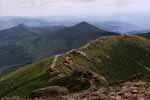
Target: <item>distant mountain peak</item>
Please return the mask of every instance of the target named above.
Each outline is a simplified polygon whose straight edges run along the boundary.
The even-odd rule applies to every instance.
[[[2,30],[3,31],[1,32],[6,31],[9,33],[16,33],[17,31],[18,30],[24,32],[22,31],[28,30],[29,27],[24,24],[19,24],[15,26],[8,29]]]
[[[15,27],[28,27],[24,24],[20,24]]]
[[[30,28],[24,24],[18,24],[17,26],[10,28],[12,29],[16,29],[19,30],[17,29],[22,30],[28,30]]]
[[[88,22],[84,21],[83,21],[78,24],[90,24]]]
[[[93,25],[88,23],[89,22],[83,21],[79,23],[74,25],[74,26],[71,27],[73,28],[86,29],[91,29],[92,28],[94,30],[99,30],[99,28]]]
[[[92,26],[92,25],[85,21],[83,21],[73,26],[88,26],[86,25],[91,26]]]

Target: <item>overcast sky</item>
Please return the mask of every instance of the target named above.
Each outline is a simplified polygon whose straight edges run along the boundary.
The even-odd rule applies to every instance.
[[[0,16],[63,16],[67,15],[74,16],[90,15],[94,15],[96,16],[101,15],[108,16],[118,14],[131,14],[135,13],[135,14],[139,13],[143,13],[146,14],[150,13],[150,0],[0,0]]]

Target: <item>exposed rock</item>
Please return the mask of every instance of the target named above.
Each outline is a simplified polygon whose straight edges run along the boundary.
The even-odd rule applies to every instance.
[[[116,86],[110,87],[106,87],[98,89],[100,90],[92,91],[88,91],[72,95],[68,96],[68,98],[79,98],[77,99],[72,99],[75,100],[150,100],[150,93],[149,91],[150,87],[150,83],[148,82],[140,81],[136,81],[134,82],[126,82]],[[147,88],[144,87],[146,86]]]
[[[137,100],[146,100],[142,97]]]
[[[98,89],[93,91],[92,91],[88,89],[78,93],[75,93],[66,95],[64,95],[68,93],[68,90],[66,88],[57,86],[49,87],[36,90],[33,92],[36,94],[34,99],[22,99],[18,97],[6,98],[0,99],[3,100],[150,100],[150,82],[140,81],[134,81],[130,82],[127,82],[116,85],[118,86],[102,87]]]
[[[1,99],[0,100],[25,100],[27,99],[23,99],[17,96],[15,97],[5,97]],[[29,100],[29,99],[28,98],[28,100]]]
[[[114,99],[119,100],[125,100],[120,96],[116,96],[116,98]]]
[[[52,86],[48,87],[39,89],[33,91],[32,96],[34,97],[47,96],[53,96],[66,95],[70,92],[69,91],[67,88],[58,86]]]

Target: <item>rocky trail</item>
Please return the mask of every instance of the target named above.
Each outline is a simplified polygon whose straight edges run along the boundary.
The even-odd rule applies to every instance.
[[[97,40],[85,46],[90,46],[83,49],[74,49],[64,54],[53,56],[47,60],[43,62],[43,61],[38,64],[35,64],[31,66],[27,66],[27,69],[23,70],[16,71],[16,72],[13,76],[12,73],[6,81],[2,82],[0,86],[2,87],[1,93],[5,92],[5,87],[7,87],[6,90],[11,90],[12,96],[19,96],[28,97],[29,99],[25,98],[15,97],[5,97],[0,100],[150,100],[150,70],[149,66],[150,52],[149,53],[150,48],[149,41],[139,37],[130,37],[126,36],[122,37],[109,38]],[[17,90],[17,95],[12,88],[18,86],[20,90]],[[29,84],[27,79],[31,76],[34,76]],[[37,72],[32,74],[30,70],[37,69]],[[23,80],[23,84],[27,84],[27,86],[20,86],[20,84]],[[24,77],[24,73],[22,74],[21,72],[27,73],[25,78],[21,78]],[[40,85],[42,81],[45,85]],[[29,95],[24,95],[24,93],[29,93]],[[45,68],[42,73],[40,71]],[[6,96],[10,96],[10,95],[6,93]],[[35,89],[35,86],[40,86]],[[45,65],[42,68],[41,65]],[[40,74],[43,77],[39,77]],[[9,81],[13,79],[13,82]],[[31,86],[33,89],[30,90]],[[29,91],[24,91],[27,89]],[[37,80],[33,80],[36,78]]]
[[[124,82],[116,86],[104,87],[102,87],[96,90],[86,90],[79,93],[70,94],[66,95],[49,96],[43,96],[31,99],[22,99],[18,97],[6,98],[0,99],[3,100],[150,100],[150,82],[148,81],[144,81],[140,80],[138,81],[132,81]]]
[[[60,55],[56,55],[54,58],[53,62],[50,67],[51,68],[53,69],[54,68],[58,58]]]

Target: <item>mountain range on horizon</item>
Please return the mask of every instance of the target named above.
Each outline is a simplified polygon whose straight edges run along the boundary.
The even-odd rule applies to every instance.
[[[0,17],[0,30],[8,29],[16,26],[20,24],[23,24],[30,27],[45,27],[62,26],[71,26],[82,21],[81,19],[71,20],[67,19],[69,20],[59,20],[58,22],[58,19],[56,20],[55,21],[53,17],[53,20],[50,20],[48,17],[44,18],[40,18],[24,17],[14,17],[8,16],[10,17],[5,16],[7,17]],[[132,23],[121,21],[114,20],[98,21],[88,21],[87,19],[87,22],[89,22],[98,27],[104,30],[112,32],[127,33],[132,34],[136,32],[136,33],[141,32],[148,32],[150,31],[149,28],[147,28],[141,27],[141,26],[134,23]]]
[[[150,0],[0,0],[0,100],[150,100],[150,4]]]
[[[111,35],[118,35],[118,33],[108,32],[98,28],[97,27],[86,22],[82,22],[75,25],[68,27],[61,26],[47,27],[41,27],[43,28],[35,27],[30,27],[23,24],[20,24],[14,27],[0,31],[0,49],[1,47],[0,57],[1,75],[11,71],[11,65],[13,70],[15,70],[18,66],[23,65],[27,63],[31,63],[34,61],[54,54],[63,53],[74,48],[77,48],[91,40],[98,38],[96,37]]]
[[[56,93],[55,99],[60,96],[56,94],[62,93],[63,97],[67,97],[71,95],[77,97],[76,93],[84,96],[84,91],[90,95],[89,99],[93,97],[93,92],[97,91],[97,93],[100,93],[106,90],[105,93],[111,93],[112,90],[117,99],[119,90],[124,89],[124,82],[130,83],[132,89],[133,85],[137,87],[137,95],[143,97],[142,93],[148,92],[149,87],[144,89],[145,92],[138,92],[143,90],[143,86],[148,86],[150,71],[149,63],[150,55],[150,32],[131,32],[133,35],[129,35],[123,32],[123,34],[118,31],[113,30],[112,26],[118,28],[122,28],[123,31],[127,29],[123,26],[129,24],[117,23],[121,25],[113,26],[114,22],[108,22],[103,23],[102,28],[96,26],[87,22],[83,21],[71,26],[58,25],[50,26],[40,26],[42,27],[29,26],[23,23],[19,24],[7,29],[0,30],[0,98],[3,97],[2,100],[13,100],[17,98],[19,100],[23,100],[19,97],[29,98],[34,100],[34,98],[46,100],[50,98],[52,99],[52,93]],[[138,28],[133,25],[129,25],[128,28]],[[126,95],[125,93],[119,97],[123,99]],[[130,98],[135,95],[135,91],[133,94],[131,91]],[[101,94],[96,94],[98,97],[96,98],[102,98]],[[146,94],[144,98],[148,98],[149,94]],[[18,96],[13,98],[8,98],[12,96]],[[130,86],[127,84],[125,84],[125,86]],[[108,99],[111,96],[107,96]],[[132,91],[134,90],[127,88]],[[118,93],[116,90],[119,89]],[[84,97],[88,98],[87,95]],[[69,100],[67,99],[61,99],[64,100]]]
[[[0,0],[0,100],[150,100],[150,5],[150,0]]]

